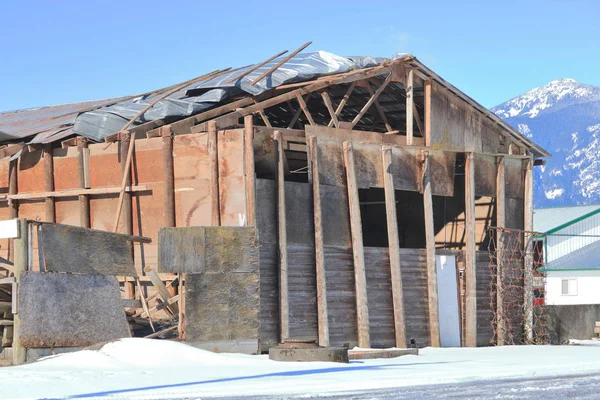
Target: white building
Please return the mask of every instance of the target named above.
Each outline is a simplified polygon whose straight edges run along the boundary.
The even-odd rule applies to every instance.
[[[543,269],[546,273],[545,294],[544,292],[545,304],[552,305],[600,304],[600,205],[586,206],[560,207],[539,209],[534,210],[534,230],[543,234],[539,239],[545,264]]]

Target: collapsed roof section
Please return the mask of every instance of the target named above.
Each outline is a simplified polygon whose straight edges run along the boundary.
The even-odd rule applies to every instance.
[[[257,114],[264,125],[290,128],[301,127],[305,124],[338,125],[338,121],[352,121],[351,128],[372,131],[403,133],[408,113],[405,106],[406,90],[403,83],[392,79],[390,64],[405,62],[423,79],[434,80],[481,112],[516,142],[522,144],[536,156],[546,157],[550,154],[523,136],[492,113],[434,73],[409,54],[399,53],[388,59],[369,57],[343,57],[322,51],[299,53],[308,43],[289,55],[283,57],[284,51],[262,63],[241,68],[216,71],[198,79],[152,92],[129,97],[11,112],[0,113],[0,143],[13,143],[36,144],[60,141],[72,136],[83,136],[93,141],[109,140],[129,126],[144,133],[159,126],[176,122],[187,128],[208,119],[194,116],[227,118],[231,121],[250,113]],[[415,79],[413,86],[415,114],[424,113],[423,86]],[[369,79],[360,83],[349,75],[357,72]],[[420,125],[415,136],[424,136]],[[308,101],[312,101],[310,113],[306,111]],[[281,95],[295,93],[284,100]],[[260,102],[271,104],[259,107]]]

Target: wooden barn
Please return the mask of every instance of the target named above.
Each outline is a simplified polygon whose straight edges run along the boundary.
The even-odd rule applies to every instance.
[[[53,275],[47,245],[42,253],[37,228],[71,226],[122,234],[133,243],[134,277],[115,271],[123,299],[141,299],[125,303],[128,317],[141,315],[140,307],[159,309],[179,304],[178,311],[163,318],[180,319],[179,334],[190,342],[209,343],[216,350],[264,351],[286,338],[315,338],[320,345],[375,347],[474,346],[496,342],[490,288],[489,226],[532,231],[533,169],[548,153],[410,55],[400,53],[391,58],[341,57],[325,52],[301,52],[306,45],[286,56],[282,53],[254,66],[216,71],[180,85],[126,98],[0,113],[0,133],[4,144],[0,151],[0,219],[26,218],[34,227],[29,229],[26,272]],[[256,244],[257,256],[244,259],[251,266],[216,262],[209,255],[185,254],[216,240],[208,227],[255,227],[256,239],[244,241],[229,233],[219,236],[221,249]],[[6,278],[1,283],[19,281],[15,258],[19,258],[18,239],[0,239],[0,253]],[[64,252],[91,251],[71,234]],[[531,274],[525,264],[523,306],[530,300]],[[18,285],[0,287],[5,302],[17,296]],[[530,316],[525,312],[524,336],[531,332]],[[209,332],[196,328],[209,322],[219,325]],[[94,247],[96,236],[79,235]],[[175,239],[180,241],[173,254],[166,252]],[[40,342],[39,347],[61,347],[59,343]],[[4,329],[4,344],[15,332]],[[4,320],[14,319],[7,308]],[[193,235],[198,241],[182,244]],[[161,283],[155,281],[157,267]]]

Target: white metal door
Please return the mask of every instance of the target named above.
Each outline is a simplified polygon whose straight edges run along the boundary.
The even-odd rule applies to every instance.
[[[436,259],[438,294],[439,324],[440,326],[440,343],[441,347],[460,347],[460,333],[459,316],[458,293],[456,263],[455,256],[438,255]]]

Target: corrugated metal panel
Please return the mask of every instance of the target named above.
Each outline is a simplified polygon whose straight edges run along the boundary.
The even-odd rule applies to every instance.
[[[588,245],[567,254],[555,260],[551,261],[546,264],[545,269],[550,271],[555,270],[570,270],[593,269],[600,269],[600,238],[596,238],[596,241]]]
[[[534,210],[534,231],[544,233],[589,214],[599,210],[600,209],[600,205],[590,205],[588,206],[556,207],[537,209]]]

